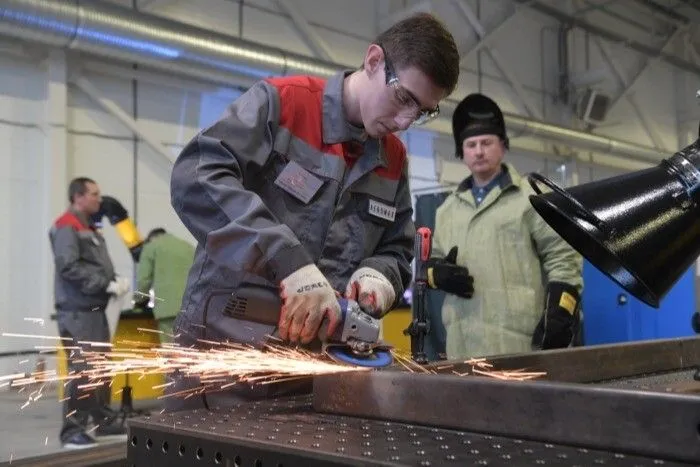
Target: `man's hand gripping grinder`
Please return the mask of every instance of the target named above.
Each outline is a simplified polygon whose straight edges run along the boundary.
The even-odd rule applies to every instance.
[[[380,321],[366,313],[356,301],[343,298],[338,298],[341,311],[340,321],[331,335],[327,334],[328,322],[327,317],[322,323],[318,333],[323,353],[336,362],[358,366],[377,368],[390,365],[394,362],[391,347],[380,342]],[[281,302],[277,289],[266,285],[246,283],[242,285],[220,305],[223,309],[217,313],[206,312],[205,319],[208,325],[204,327],[221,330],[225,327],[227,331],[216,333],[220,335],[237,335],[237,340],[250,343],[255,346],[263,346],[270,338],[275,339],[276,329],[280,314]],[[263,325],[263,329],[267,329],[262,335],[252,329],[261,329],[258,325]],[[310,349],[318,348],[318,340],[316,346],[312,343]],[[222,315],[227,319],[216,318]]]
[[[331,336],[326,336],[327,320],[322,323],[319,333],[321,337],[323,353],[335,361],[352,365],[375,368],[390,366],[393,362],[392,346],[380,342],[380,321],[362,310],[357,301],[340,298],[341,320]],[[427,281],[426,264],[431,255],[432,233],[430,229],[423,227],[416,232],[414,249],[416,268],[413,291],[414,317],[412,323],[403,333],[411,336],[411,345],[414,361],[425,364],[427,360],[423,351],[424,341],[430,327],[424,307],[425,293]],[[251,321],[272,326],[277,326],[281,304],[277,291],[270,288],[251,284],[242,287],[230,297],[223,310],[223,314],[238,320]]]

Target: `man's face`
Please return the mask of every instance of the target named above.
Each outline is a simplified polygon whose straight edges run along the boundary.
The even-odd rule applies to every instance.
[[[97,184],[88,182],[85,186],[85,193],[81,195],[79,194],[74,196],[74,207],[88,216],[95,214],[99,211],[102,200],[100,190]]]
[[[415,67],[410,67],[400,70],[395,70],[390,59],[386,57],[381,47],[373,44],[368,51],[368,58],[365,66],[370,67],[368,88],[361,99],[360,105],[363,125],[367,133],[372,137],[378,138],[394,132],[405,130],[415,122],[419,124],[422,119],[428,120],[437,115],[439,101],[447,96],[445,90],[435,86],[427,75]]]
[[[505,148],[500,138],[496,135],[480,135],[465,139],[462,146],[463,160],[471,172],[482,178],[487,178],[496,173],[500,168],[505,152]]]

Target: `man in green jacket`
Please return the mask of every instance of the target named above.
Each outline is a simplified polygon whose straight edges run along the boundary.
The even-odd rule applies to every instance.
[[[167,340],[172,336],[173,323],[179,311],[189,271],[192,265],[194,257],[194,247],[189,243],[167,232],[162,228],[156,228],[149,233],[139,259],[137,275],[137,286],[138,294],[142,297],[147,297],[152,288],[155,296],[154,305],[154,316],[162,333],[160,341]]]
[[[580,314],[579,304],[582,287],[582,258],[547,225],[532,208],[528,198],[533,191],[512,165],[502,163],[508,144],[502,112],[495,102],[482,94],[470,94],[458,106],[453,115],[453,134],[458,158],[464,161],[471,173],[437,210],[432,260],[429,271],[430,286],[447,292],[441,313],[447,336],[447,357],[451,359],[524,352],[534,350],[566,347],[571,344]]]

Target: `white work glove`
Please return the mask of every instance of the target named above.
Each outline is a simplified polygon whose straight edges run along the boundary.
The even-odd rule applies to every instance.
[[[351,277],[346,288],[345,294],[345,298],[357,301],[362,308],[374,317],[378,318],[384,315],[395,301],[396,295],[395,291],[390,281],[380,272],[372,268],[366,267],[362,267],[354,272]]]
[[[118,276],[114,280],[110,282],[106,290],[108,294],[114,295],[118,297],[122,296],[128,292],[130,288],[130,284],[128,279],[124,277]]]
[[[316,338],[324,318],[328,317],[327,335],[331,335],[341,320],[341,311],[335,291],[321,272],[315,265],[311,264],[303,267],[286,277],[281,283],[282,308],[278,328],[280,338],[296,344],[300,339],[302,344],[307,344]]]

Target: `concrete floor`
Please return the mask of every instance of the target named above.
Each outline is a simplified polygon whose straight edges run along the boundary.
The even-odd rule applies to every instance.
[[[0,463],[8,462],[25,458],[52,454],[64,451],[58,437],[62,422],[61,405],[57,398],[50,397],[57,392],[47,391],[42,398],[22,408],[27,401],[27,393],[19,393],[15,391],[5,390],[0,392],[0,429],[2,436],[0,443]],[[159,401],[137,401],[133,403],[135,408],[152,409],[158,407]],[[101,441],[101,443],[117,443],[126,441]],[[119,405],[117,401],[113,408],[118,409]]]

